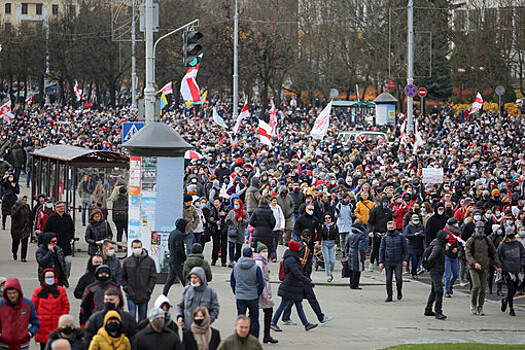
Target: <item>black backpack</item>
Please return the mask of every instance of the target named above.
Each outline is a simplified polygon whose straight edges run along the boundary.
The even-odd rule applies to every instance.
[[[421,265],[424,269],[429,270],[433,267],[433,264],[429,259],[432,253],[433,247],[435,246],[429,245],[424,251],[423,255],[422,256],[422,260]]]

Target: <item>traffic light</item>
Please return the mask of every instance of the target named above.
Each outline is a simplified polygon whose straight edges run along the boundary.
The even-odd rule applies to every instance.
[[[183,33],[183,61],[185,66],[196,66],[200,60],[199,55],[202,50],[202,46],[197,41],[202,38],[202,33],[198,31],[187,31]]]

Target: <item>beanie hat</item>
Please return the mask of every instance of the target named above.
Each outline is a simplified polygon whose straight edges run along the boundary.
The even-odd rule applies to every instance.
[[[248,246],[246,247],[242,250],[243,257],[251,257],[253,255],[253,251],[251,247]]]
[[[448,225],[452,225],[450,226],[457,224],[458,222],[457,218],[453,217],[452,217],[448,219],[446,223]]]
[[[491,193],[492,196],[495,196],[500,194],[500,191],[497,189],[493,189]]]
[[[294,252],[298,252],[300,248],[300,244],[298,242],[294,241],[290,241],[288,244],[288,247],[290,251]]]
[[[191,249],[191,253],[194,254],[201,253],[203,252],[203,248],[201,244],[199,243],[194,243]]]
[[[153,308],[149,313],[148,318],[150,322],[158,318],[165,318],[165,314],[163,310],[160,308]]]
[[[187,194],[185,195],[184,196],[184,202],[192,202],[193,197],[191,196],[193,195]]]
[[[417,214],[413,214],[411,218],[411,220],[419,220],[419,216]]]
[[[259,253],[263,250],[268,249],[268,247],[263,243],[259,241],[258,240],[256,248],[256,252]]]
[[[59,317],[58,327],[61,328],[67,325],[75,325],[75,321],[73,317],[73,316],[66,314]]]
[[[477,228],[479,227],[484,228],[484,223],[481,221],[477,221],[475,227]]]
[[[95,271],[95,276],[99,276],[100,274],[105,272],[105,273],[109,274],[110,277],[111,275],[111,269],[106,265],[101,265],[97,267]]]

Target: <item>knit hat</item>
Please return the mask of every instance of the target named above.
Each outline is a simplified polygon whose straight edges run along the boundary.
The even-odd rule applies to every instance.
[[[66,314],[59,317],[58,327],[61,328],[68,325],[75,325],[75,321],[73,317],[73,316]]]
[[[192,195],[187,194],[185,195],[184,196],[184,202],[192,202],[193,197],[192,196]]]
[[[492,196],[500,195],[500,191],[497,189],[493,189],[491,193]]]
[[[450,226],[457,224],[458,222],[457,218],[453,217],[452,217],[448,219],[446,223],[448,225],[452,225]]]
[[[259,241],[257,243],[256,252],[259,253],[263,250],[268,249],[268,247],[263,243]]]
[[[148,317],[149,321],[151,322],[156,319],[159,318],[165,318],[165,314],[163,310],[160,308],[154,308],[150,310]]]
[[[484,228],[484,223],[481,221],[477,221],[475,227],[477,228],[479,227]]]
[[[5,277],[0,277],[0,285],[6,282],[7,278]]]
[[[199,243],[195,243],[192,245],[191,252],[192,254],[201,253],[203,252],[203,248],[201,244]]]
[[[294,241],[290,241],[288,244],[288,247],[290,251],[294,252],[298,252],[300,248],[300,244],[298,242]]]
[[[419,220],[419,216],[417,214],[413,214],[411,218],[411,220]]]
[[[246,247],[242,250],[243,257],[251,257],[253,255],[253,251],[251,247],[248,246]]]

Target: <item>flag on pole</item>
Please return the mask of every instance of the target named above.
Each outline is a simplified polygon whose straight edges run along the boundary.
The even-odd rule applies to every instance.
[[[33,104],[35,102],[33,96],[28,96],[30,97],[26,98],[25,103],[28,104]]]
[[[166,99],[166,94],[163,92],[162,92],[160,100],[160,115],[162,115],[163,110],[168,104],[167,97]]]
[[[329,125],[329,120],[331,111],[332,101],[331,101],[322,111],[317,118],[311,131],[310,134],[314,139],[318,139],[322,140],[327,133]]]
[[[400,128],[401,134],[401,143],[405,145],[406,147],[408,144],[408,143],[405,132],[406,128],[406,122],[405,120],[401,126],[401,130]]]
[[[200,61],[195,67],[189,67],[189,68],[186,74],[183,78],[181,84],[180,91],[182,96],[185,101],[190,102],[194,104],[201,104],[201,99],[200,90],[198,85],[196,79],[200,65]]]
[[[270,147],[271,149],[272,145],[271,138],[271,133],[272,129],[270,125],[262,120],[260,118],[259,120],[259,132],[260,142]]]
[[[0,107],[0,117],[2,117],[6,122],[10,123],[15,117],[13,113],[12,112],[11,106],[11,102],[10,100],[1,106]]]
[[[77,102],[81,100],[82,98],[82,90],[80,90],[78,84],[76,80],[75,81],[74,91],[76,96]]]
[[[214,122],[218,124],[220,126],[226,129],[228,129],[228,125],[226,124],[224,120],[218,113],[215,107],[213,107],[212,117]]]
[[[270,116],[269,125],[270,125],[272,129],[271,136],[276,136],[277,132],[277,112],[274,104],[273,99],[271,99],[271,103]]]
[[[415,124],[415,133],[414,148],[414,152],[416,152],[419,147],[423,146],[424,142],[425,143],[423,139],[422,138],[421,132],[419,130],[418,126],[418,122],[416,119]]]
[[[478,92],[469,114],[473,114],[477,112],[482,108],[483,104],[483,100],[481,94]]]
[[[238,116],[235,124],[233,128],[234,135],[235,134],[237,134],[239,130],[242,120],[246,118],[249,118],[250,116],[249,110],[247,104],[247,99],[241,111],[241,112]]]
[[[173,93],[172,82],[168,82],[164,87],[160,89],[157,93],[164,93],[166,95],[172,94]]]
[[[201,98],[201,102],[204,103],[207,99],[208,92],[207,90],[202,94]]]

